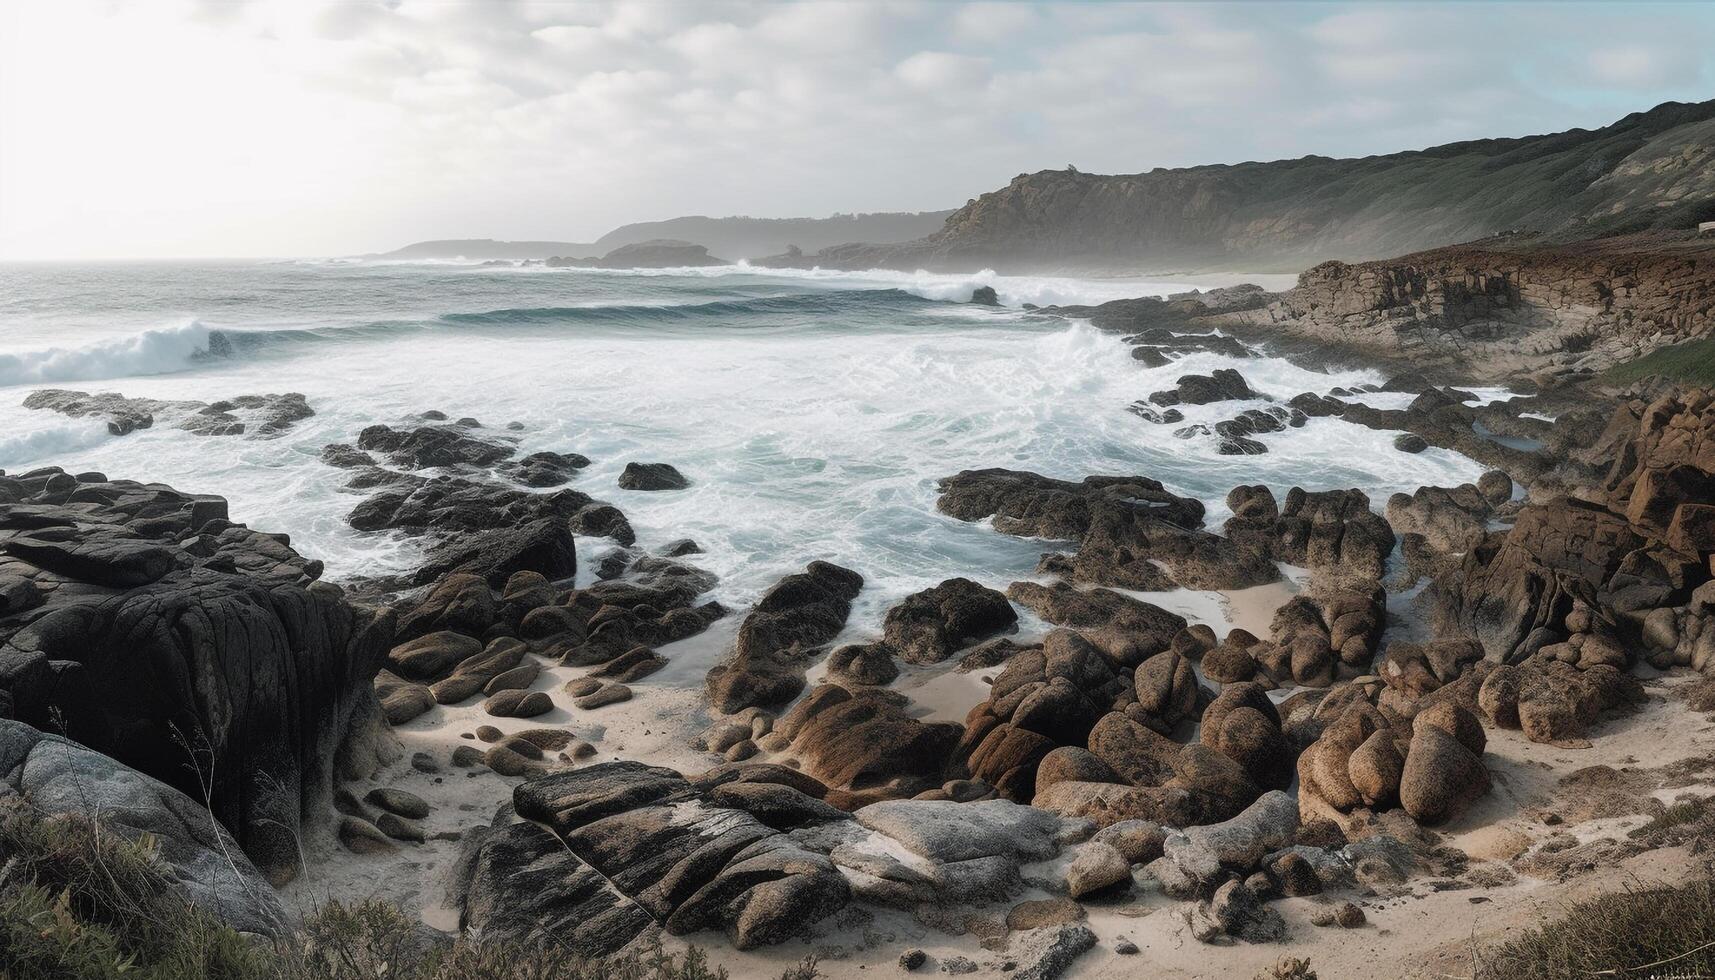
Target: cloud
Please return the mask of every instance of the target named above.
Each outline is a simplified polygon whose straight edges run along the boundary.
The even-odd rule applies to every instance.
[[[1066,165],[1111,172],[1252,159],[1381,153],[1453,140],[1595,126],[1667,98],[1700,98],[1715,78],[1715,10],[1688,5],[1252,4],[846,2],[459,0],[259,0],[146,4],[62,0],[0,6],[0,254],[323,254],[372,250],[419,237],[472,236],[590,239],[618,223],[690,213],[777,215],[952,207],[1027,170]]]

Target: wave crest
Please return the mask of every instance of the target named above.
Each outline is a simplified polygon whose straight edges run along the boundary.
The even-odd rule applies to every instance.
[[[53,348],[14,354],[0,354],[0,386],[83,381],[147,374],[167,373],[184,369],[197,359],[231,352],[226,336],[196,320],[190,320],[173,327],[146,330],[132,335],[100,341],[77,348]]]

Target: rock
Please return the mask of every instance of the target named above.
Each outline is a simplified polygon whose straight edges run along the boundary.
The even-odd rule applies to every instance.
[[[1194,934],[1200,941],[1209,942],[1218,935],[1224,934],[1252,943],[1278,942],[1286,939],[1286,926],[1279,913],[1264,904],[1241,881],[1230,881],[1218,888],[1210,900],[1199,907],[1197,916],[1213,928],[1194,929]]]
[[[534,684],[541,671],[540,665],[534,661],[526,661],[512,668],[494,675],[482,686],[483,693],[492,696],[503,691],[526,690]]]
[[[543,451],[530,454],[520,459],[499,464],[498,471],[527,486],[541,488],[560,486],[570,481],[577,471],[590,465],[591,460],[577,453],[566,454],[550,451]]]
[[[207,796],[214,816],[270,881],[281,885],[296,875],[301,857],[296,842],[302,819],[332,795],[334,778],[378,766],[391,753],[375,679],[393,642],[393,613],[355,604],[336,586],[317,582],[322,566],[295,553],[286,539],[229,522],[226,501],[151,484],[73,476],[52,468],[0,477],[0,585],[5,585],[0,614],[0,712],[39,729],[52,729],[188,795]],[[400,719],[426,708],[424,691],[399,685],[388,707]]]
[[[874,688],[848,692],[831,684],[816,688],[781,720],[777,734],[788,741],[808,773],[842,792],[836,804],[855,808],[873,800],[910,796],[945,783],[949,753],[959,737],[959,727],[944,723],[926,723],[907,714],[905,698]]]
[[[830,641],[843,627],[863,580],[857,573],[825,562],[812,562],[803,573],[787,576],[768,589],[739,628],[733,649],[726,661],[709,670],[706,684],[715,709],[729,715],[753,706],[769,707],[784,704],[804,689],[804,650]]]
[[[854,814],[860,825],[894,839],[911,852],[941,865],[1003,854],[1022,861],[1045,860],[1059,852],[1060,819],[1051,814],[1004,800],[991,800],[960,804],[944,801],[901,800],[878,802],[862,808]]]
[[[1320,894],[1324,887],[1321,878],[1316,869],[1303,855],[1289,850],[1274,861],[1269,871],[1278,883],[1282,894],[1288,897],[1300,897]]]
[[[1113,846],[1131,864],[1143,864],[1162,856],[1166,832],[1160,824],[1143,820],[1127,820],[1111,824],[1099,831],[1091,840]]]
[[[529,511],[549,511],[548,515],[505,526],[467,529],[459,525],[484,522],[489,518],[463,518],[453,521],[455,535],[432,545],[429,558],[413,578],[420,584],[450,573],[468,573],[482,578],[493,588],[502,588],[516,572],[534,572],[551,581],[571,578],[577,571],[576,549],[570,524],[574,520],[587,532],[629,541],[633,535],[622,516],[608,518],[605,526],[592,526],[600,510],[587,503],[588,498],[582,495],[564,501],[530,505]],[[479,501],[493,501],[494,495],[478,484],[463,491]],[[418,517],[394,515],[394,520],[440,520],[445,513],[432,510]],[[478,505],[453,497],[444,504],[451,509]],[[399,504],[401,511],[418,503],[409,497]]]
[[[883,639],[909,663],[938,663],[956,651],[1015,626],[1017,615],[1005,595],[967,579],[953,578],[929,589],[908,596],[886,614],[883,626]]]
[[[1067,871],[1066,884],[1072,898],[1077,899],[1112,887],[1122,882],[1131,883],[1130,862],[1113,846],[1104,842],[1091,841],[1079,846]]]
[[[482,651],[484,645],[474,638],[450,631],[443,630],[425,635],[394,647],[387,656],[395,672],[401,677],[412,680],[436,680],[445,676],[458,664]]]
[[[1507,473],[1497,470],[1490,470],[1481,475],[1477,484],[1478,489],[1491,506],[1497,508],[1511,501],[1514,491],[1514,483]]]
[[[1243,871],[1255,868],[1266,854],[1293,844],[1299,822],[1297,802],[1283,791],[1275,790],[1264,794],[1237,816],[1219,823],[1185,828],[1177,837],[1169,836],[1164,844],[1167,858],[1183,864],[1182,856],[1194,851],[1204,852],[1223,867]]]
[[[407,791],[389,787],[379,787],[366,794],[365,801],[383,810],[409,819],[418,820],[427,817],[430,811],[429,804],[420,797]]]
[[[647,463],[629,462],[619,478],[620,489],[643,491],[655,491],[684,489],[690,485],[688,480],[674,467],[665,463]]]
[[[381,671],[375,679],[375,692],[383,715],[390,725],[402,725],[419,716],[435,706],[436,698],[427,686],[406,681],[387,671]]]
[[[453,749],[451,760],[453,765],[460,768],[468,768],[479,765],[485,765],[484,753],[480,750],[468,745],[459,745]]]
[[[1428,442],[1420,436],[1413,433],[1403,433],[1393,439],[1393,447],[1400,452],[1410,454],[1420,453],[1429,448]]]
[[[707,792],[710,803],[750,813],[765,825],[783,831],[816,824],[850,819],[852,815],[792,786],[774,783],[734,780],[715,787]]]
[[[992,286],[983,285],[974,288],[970,302],[975,305],[996,306],[1000,305],[996,291]]]
[[[483,705],[483,711],[492,716],[526,718],[535,717],[553,710],[554,704],[550,696],[545,692],[535,692],[513,689],[499,692],[488,698]]]
[[[1114,952],[1119,955],[1135,955],[1140,952],[1139,947],[1132,940],[1122,938],[1114,943]]]
[[[647,910],[613,889],[601,874],[580,859],[549,831],[533,823],[517,823],[476,834],[454,870],[453,904],[459,909],[461,922],[493,942],[565,944],[586,956],[599,957],[614,954],[655,923]]]
[[[914,971],[922,967],[927,961],[927,955],[923,949],[913,948],[900,955],[899,964],[902,970],[909,971]]]
[[[9,797],[21,817],[45,821],[71,816],[94,821],[101,832],[135,842],[149,836],[157,865],[173,883],[180,896],[205,913],[243,932],[275,937],[289,932],[289,917],[269,883],[203,805],[162,782],[61,737],[44,734],[21,722],[0,718],[0,796]]]
[[[1061,975],[1076,958],[1096,946],[1096,936],[1088,927],[1080,924],[1063,926],[1046,933],[1038,932],[1021,937],[1018,969],[1012,974],[1018,980],[1053,980]]]
[[[414,821],[390,812],[382,812],[373,824],[385,836],[394,840],[415,843],[423,843],[427,839],[425,831]]]
[[[343,816],[338,823],[337,832],[338,839],[347,850],[357,854],[370,854],[387,853],[395,850],[396,846],[391,839],[373,824],[359,818],[350,816]]]
[[[1040,792],[1057,782],[1068,781],[1107,782],[1123,782],[1122,778],[1105,762],[1088,750],[1074,746],[1062,746],[1052,750],[1042,757],[1036,771],[1035,792]]]
[[[872,686],[884,686],[892,682],[899,674],[899,668],[893,657],[892,648],[884,643],[842,645],[831,653],[827,662],[828,673],[834,678],[857,685]]]
[[[594,692],[575,699],[573,704],[580,709],[590,710],[627,701],[632,698],[634,692],[625,684],[609,683]]]
[[[1334,917],[1334,922],[1342,928],[1349,929],[1358,928],[1364,925],[1367,919],[1362,909],[1350,902],[1345,902],[1340,905],[1336,911]]]
[[[1020,902],[1009,910],[1005,920],[1007,928],[1014,930],[1028,930],[1072,924],[1086,919],[1085,908],[1076,902],[1061,897]]]
[[[1153,404],[1164,407],[1183,404],[1200,405],[1229,400],[1253,399],[1261,397],[1250,388],[1243,377],[1234,369],[1217,369],[1210,375],[1186,375],[1179,378],[1174,389],[1151,394],[1148,400]]]
[[[453,573],[442,578],[400,616],[399,635],[404,638],[414,638],[441,631],[480,636],[499,619],[499,609],[488,583],[480,576],[464,573]]]
[[[1421,823],[1433,825],[1444,822],[1459,814],[1473,801],[1489,790],[1490,778],[1479,757],[1452,735],[1431,723],[1415,727],[1401,777],[1399,793],[1402,807]]]

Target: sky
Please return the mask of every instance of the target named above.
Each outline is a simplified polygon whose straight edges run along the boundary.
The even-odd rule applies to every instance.
[[[1249,160],[1384,153],[1458,140],[1596,127],[1664,101],[1715,98],[1715,3],[1216,4],[867,2],[540,2],[536,0],[0,0],[0,258],[308,256],[373,252],[428,238],[477,237],[589,241],[621,223],[696,214],[781,217],[956,207],[1024,172],[1067,166],[1109,173]]]

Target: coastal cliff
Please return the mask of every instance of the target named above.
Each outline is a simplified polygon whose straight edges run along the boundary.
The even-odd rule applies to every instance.
[[[1018,175],[1004,187],[981,195],[950,215],[940,232],[898,245],[841,245],[810,255],[779,255],[757,264],[843,268],[966,269],[989,267],[1002,272],[1081,272],[1114,273],[1191,269],[1298,270],[1326,260],[1363,261],[1516,231],[1538,232],[1569,240],[1661,228],[1689,228],[1715,215],[1715,103],[1669,103],[1626,117],[1607,127],[1520,138],[1470,141],[1356,160],[1319,157],[1099,175],[1068,169]]]

